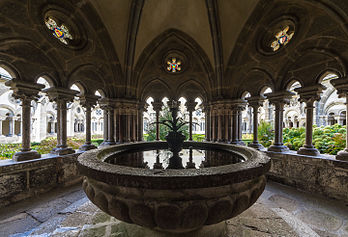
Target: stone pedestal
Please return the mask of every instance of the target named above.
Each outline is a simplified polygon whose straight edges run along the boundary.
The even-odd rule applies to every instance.
[[[38,152],[34,150],[29,150],[31,151],[23,151],[15,153],[12,158],[14,162],[15,161],[24,161],[36,159],[41,157],[41,156]]]
[[[336,159],[339,160],[348,161],[348,150],[347,148],[342,151],[338,152],[337,156],[336,154]]]

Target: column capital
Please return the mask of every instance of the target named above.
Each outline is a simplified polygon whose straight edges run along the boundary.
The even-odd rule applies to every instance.
[[[271,102],[269,103],[276,105],[280,105],[289,104],[291,99],[294,94],[295,96],[295,94],[289,91],[281,91],[277,92],[273,92],[265,94],[266,98]]]
[[[187,109],[187,111],[191,112],[195,111],[195,108],[198,103],[193,101],[187,101],[185,104],[185,105]]]
[[[295,90],[300,96],[299,100],[300,102],[304,102],[308,105],[313,104],[314,101],[320,100],[320,98],[322,91],[326,89],[326,87],[320,84],[317,84],[317,85],[306,87],[296,88]]]
[[[265,97],[261,95],[259,96],[255,96],[247,98],[247,99],[249,106],[250,106],[257,109],[258,108],[263,105],[263,103],[265,99]]]
[[[104,110],[109,110],[114,108],[116,103],[113,99],[104,97],[104,98],[99,99],[99,103],[101,108]]]
[[[73,90],[69,89],[60,87],[53,87],[43,90],[48,96],[51,102],[52,101],[56,101],[54,102],[62,101],[66,103],[68,102],[72,102],[74,99],[74,97],[80,92]]]
[[[157,103],[155,100],[154,102],[152,102],[153,109],[156,113],[157,112],[162,110],[163,103],[161,101],[157,101]]]
[[[247,104],[247,101],[243,99],[236,99],[231,101],[232,110],[243,111],[245,108]]]
[[[38,84],[21,80],[17,78],[13,78],[15,79],[10,80],[5,83],[5,85],[10,87],[13,92],[13,97],[17,99],[21,99],[22,101],[26,99],[29,100],[35,100],[39,99],[38,94],[45,86],[41,84]]]
[[[337,91],[337,93],[339,96],[340,97],[348,97],[348,79],[346,78],[337,78],[339,79],[334,79],[330,80],[330,83],[334,86]]]
[[[100,97],[92,94],[87,94],[85,95],[78,95],[80,98],[80,103],[82,107],[87,108],[91,108],[95,106],[97,102]]]

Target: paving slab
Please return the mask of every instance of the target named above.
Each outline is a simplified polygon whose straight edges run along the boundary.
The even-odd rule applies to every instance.
[[[237,217],[226,221],[227,229],[226,237],[240,237],[249,236],[253,237],[282,236],[287,237],[306,236],[315,237],[319,236],[332,237],[348,237],[348,208],[339,202],[301,192],[292,188],[275,183],[269,182],[265,191],[254,205]],[[8,207],[6,215],[0,213],[0,236],[21,237],[27,236],[56,237],[112,236],[123,237],[141,237],[145,234],[144,229],[137,226],[121,222],[104,213],[88,200],[81,189],[79,186],[74,189],[67,189],[66,194],[61,190],[53,197],[54,193],[45,198],[40,197],[40,202],[33,201],[33,203],[19,204],[17,209],[13,207]]]

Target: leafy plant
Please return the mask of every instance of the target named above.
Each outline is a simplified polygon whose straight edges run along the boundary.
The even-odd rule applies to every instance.
[[[258,128],[258,139],[261,144],[265,147],[269,147],[272,143],[274,138],[274,132],[273,128],[271,124],[262,120],[259,125]]]

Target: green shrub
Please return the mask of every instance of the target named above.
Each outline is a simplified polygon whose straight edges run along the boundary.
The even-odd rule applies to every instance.
[[[262,120],[259,125],[258,128],[258,139],[261,144],[265,147],[269,147],[272,143],[274,138],[274,132],[273,128],[270,123],[266,122]]]
[[[192,137],[193,141],[197,141],[200,142],[204,141],[205,137],[205,135],[203,134],[193,134]]]
[[[320,153],[327,154],[336,155],[338,151],[345,149],[345,140],[346,126],[336,124],[331,126],[320,126],[322,127],[313,126],[313,145],[318,149]],[[301,147],[305,144],[305,127],[300,128],[284,128],[283,131],[284,144],[289,147],[289,149],[297,151]]]

